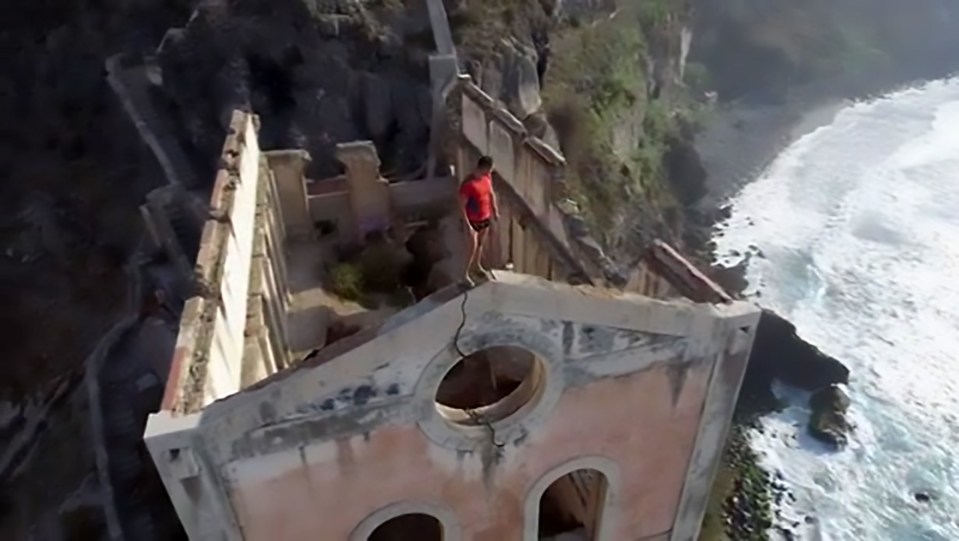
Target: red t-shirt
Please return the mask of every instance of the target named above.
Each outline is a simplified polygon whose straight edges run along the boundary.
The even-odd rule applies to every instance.
[[[489,174],[482,175],[472,175],[465,180],[462,184],[459,192],[465,206],[467,218],[472,222],[481,222],[491,219],[492,215],[492,180]]]

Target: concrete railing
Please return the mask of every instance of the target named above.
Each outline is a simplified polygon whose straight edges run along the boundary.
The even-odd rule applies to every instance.
[[[558,204],[565,196],[564,182],[566,162],[562,154],[539,139],[529,135],[521,122],[471,81],[468,77],[462,77],[455,97],[461,118],[458,170],[461,174],[471,169],[473,162],[482,154],[490,155],[495,161],[497,192],[505,195],[501,211],[501,236],[492,240],[501,263],[512,262],[516,271],[558,279],[570,279],[601,284],[610,283],[622,286],[626,277],[619,276],[597,242],[591,238],[580,218],[566,211]]]
[[[490,155],[495,163],[497,192],[506,196],[501,198],[501,225],[493,236],[494,266],[512,263],[516,271],[557,280],[586,281],[601,285],[610,285],[655,298],[687,297],[697,302],[723,303],[729,301],[729,296],[672,247],[661,241],[654,242],[625,276],[618,271],[589,232],[581,218],[565,210],[560,203],[565,197],[565,159],[560,153],[539,139],[528,134],[522,123],[466,77],[460,80],[459,105],[461,120],[458,171],[467,171],[480,154]]]
[[[210,218],[204,226],[195,271],[200,293],[187,301],[183,312],[175,351],[161,408],[183,414],[196,411],[213,400],[233,393],[240,389],[251,271],[255,237],[258,185],[260,178],[260,151],[257,140],[257,119],[252,115],[238,111],[233,114],[210,201]]]
[[[732,298],[722,287],[718,285],[667,243],[657,240],[644,254],[641,261],[636,268],[640,270],[646,270],[646,275],[655,277],[659,282],[653,286],[667,294],[655,295],[663,298],[667,296],[681,296],[697,302],[719,304],[732,302]],[[642,275],[634,272],[634,277]]]

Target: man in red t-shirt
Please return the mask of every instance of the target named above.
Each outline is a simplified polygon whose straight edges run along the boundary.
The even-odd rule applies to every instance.
[[[493,161],[490,156],[483,156],[478,160],[476,168],[462,183],[459,190],[459,194],[462,212],[467,226],[469,241],[467,247],[469,254],[465,277],[467,283],[472,283],[470,273],[474,267],[484,276],[488,276],[487,270],[482,267],[481,260],[484,245],[489,232],[492,221],[498,219],[498,211],[495,194],[492,183]]]

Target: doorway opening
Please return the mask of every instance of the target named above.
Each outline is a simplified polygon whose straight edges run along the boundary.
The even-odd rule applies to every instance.
[[[602,472],[591,469],[578,469],[559,478],[548,487],[541,497],[539,506],[538,539],[546,541],[598,541],[608,493],[608,481]]]

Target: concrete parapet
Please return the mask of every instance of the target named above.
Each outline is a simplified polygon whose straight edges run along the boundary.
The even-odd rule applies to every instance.
[[[714,303],[727,303],[732,302],[732,297],[717,284],[711,280],[673,248],[664,242],[658,240],[643,254],[642,263],[663,280],[669,283],[679,295],[697,302]]]
[[[210,201],[210,218],[204,226],[195,271],[199,294],[186,303],[171,371],[162,407],[180,414],[196,411],[212,400],[235,392],[239,389],[249,286],[254,246],[258,185],[260,178],[260,155],[254,116],[237,111],[233,116]]]
[[[526,224],[521,224],[521,229],[530,230],[529,221],[535,221],[537,234],[525,236],[525,246],[520,252],[526,252],[533,243],[550,252],[553,265],[562,267],[565,275],[596,283],[623,286],[626,278],[618,274],[597,242],[590,236],[582,219],[562,208],[558,203],[566,197],[564,184],[566,162],[561,153],[536,137],[530,136],[521,121],[473,83],[467,76],[460,78],[460,91],[457,98],[460,110],[460,125],[463,142],[473,151],[464,153],[458,159],[460,172],[470,169],[470,160],[480,154],[488,154],[494,159],[499,187],[516,200],[516,215],[523,215]],[[533,269],[521,261],[515,261],[510,247],[500,246],[504,259],[512,259],[519,270],[545,276],[542,264]]]

